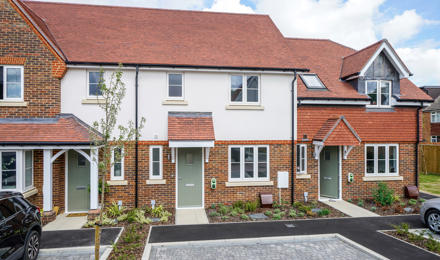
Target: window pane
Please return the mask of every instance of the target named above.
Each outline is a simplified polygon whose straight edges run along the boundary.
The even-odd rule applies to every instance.
[[[395,146],[390,146],[389,149],[389,172],[392,173],[396,173],[397,171],[397,147]]]
[[[384,81],[382,81],[381,84],[381,105],[389,105],[389,101],[390,95],[389,90],[390,92],[390,82]]]
[[[378,159],[385,159],[386,154],[385,153],[386,147],[384,146],[378,146]]]
[[[252,89],[247,89],[247,102],[258,102],[258,90]]]
[[[254,148],[250,147],[246,147],[245,150],[245,178],[253,178],[254,176]]]
[[[120,163],[121,161],[121,148],[114,148],[114,163]]]
[[[253,162],[254,160],[254,148],[252,147],[246,147],[245,150],[245,162]]]
[[[2,170],[15,170],[16,168],[16,153],[14,152],[3,152],[2,155]]]
[[[375,81],[368,81],[367,84],[367,93],[371,98],[371,104],[373,105],[377,105],[377,82]]]
[[[367,159],[371,159],[374,160],[374,147],[370,146],[368,146],[367,149]]]
[[[182,86],[171,86],[170,84],[169,89],[169,96],[172,97],[180,97],[184,96],[182,94]]]
[[[98,96],[102,95],[101,92],[101,90],[98,84],[89,84],[89,95],[92,96]]]
[[[78,163],[77,161],[78,167],[82,167],[86,166],[86,158],[80,154],[78,154]]]
[[[240,163],[231,163],[231,178],[240,178]]]
[[[89,95],[92,96],[98,96],[102,95],[102,93],[99,84],[101,76],[101,73],[99,72],[89,72]]]
[[[121,175],[121,163],[115,163],[114,166],[114,176],[116,177],[120,177]]]
[[[231,148],[231,161],[232,163],[237,162],[239,163],[240,161],[240,148]]]
[[[29,187],[32,186],[33,178],[32,174],[33,172],[33,162],[32,151],[25,151],[25,187]]]
[[[247,102],[258,102],[258,76],[248,76],[247,79]]]
[[[170,87],[172,85],[176,86],[175,85],[181,86],[182,84],[182,74],[168,74],[169,78],[169,83]]]
[[[100,78],[100,72],[89,72],[89,84],[99,84]]]
[[[398,147],[394,146],[390,146],[389,149],[389,159],[397,159],[397,150],[396,148]]]
[[[324,88],[324,86],[321,82],[316,75],[302,75],[301,77],[306,85],[307,88]]]
[[[245,165],[245,178],[253,178],[254,176],[254,164],[252,163],[246,162]]]
[[[265,147],[259,147],[258,150],[258,161],[261,162],[266,162],[267,160],[267,148]]]
[[[160,162],[153,162],[153,176],[160,176]]]
[[[14,152],[3,152],[2,155],[2,185],[2,189],[15,189],[16,187],[16,157],[16,153]]]
[[[374,173],[374,160],[367,160],[367,173]]]
[[[384,173],[386,172],[385,167],[386,160],[378,160],[378,173]]]
[[[21,83],[12,83],[8,82],[7,85],[6,94],[7,92],[7,98],[21,98]]]
[[[306,161],[305,163],[305,158],[302,158],[301,163],[301,170],[300,168],[301,172],[305,172],[305,167]]]
[[[153,153],[152,159],[154,162],[159,161],[160,161],[160,148],[152,148],[152,155]]]
[[[258,177],[261,178],[266,178],[267,176],[267,163],[259,163],[258,166]]]
[[[300,149],[300,145],[298,145],[296,146],[297,150],[297,154],[295,155],[297,155],[296,159],[297,159],[296,163],[297,167],[297,171],[300,171],[300,162],[301,164],[300,160],[300,156],[301,152]]]
[[[234,102],[238,102],[242,101],[242,87],[243,80],[242,76],[236,75],[232,75],[231,78],[231,101]]]
[[[392,159],[394,160],[389,160],[389,169],[390,167],[389,172],[392,173],[396,173],[397,171],[397,160],[396,160]]]

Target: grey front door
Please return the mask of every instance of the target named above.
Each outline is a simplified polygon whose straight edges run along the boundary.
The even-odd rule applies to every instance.
[[[177,199],[179,208],[188,207],[202,207],[203,180],[202,173],[202,148],[178,148],[178,171],[177,175],[178,179],[178,197]]]
[[[82,211],[88,211],[90,208],[90,193],[89,189],[90,185],[90,164],[88,160],[83,156],[73,150],[68,150],[68,187],[67,192],[68,202],[67,208],[69,212]]]
[[[339,198],[339,155],[337,146],[327,146],[329,147],[324,147],[320,154],[320,196],[323,197],[335,198]]]

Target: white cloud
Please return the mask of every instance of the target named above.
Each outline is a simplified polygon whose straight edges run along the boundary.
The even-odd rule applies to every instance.
[[[392,19],[386,22],[380,26],[381,28],[382,37],[387,38],[390,42],[394,44],[410,39],[414,36],[418,34],[422,26],[428,22],[424,20],[421,16],[417,14],[415,10],[408,10],[404,11],[401,15],[397,15]]]
[[[254,13],[254,11],[251,7],[244,5],[240,3],[240,0],[214,0],[214,1],[211,7],[203,9],[205,11],[230,12],[235,13]]]
[[[400,48],[396,49],[397,52],[402,59],[414,75],[411,79],[419,86],[428,85],[438,85],[440,82],[440,49],[436,48],[422,48]]]
[[[294,1],[288,0],[279,0],[276,4],[271,0],[260,0],[256,2],[257,12],[262,13],[268,13],[280,29],[286,36],[295,37],[329,38],[333,40],[350,46],[356,48],[361,48],[376,41],[375,24],[374,20],[379,11],[379,7],[385,0],[372,0],[368,1],[360,0],[323,0],[319,1],[315,0],[298,0]]]

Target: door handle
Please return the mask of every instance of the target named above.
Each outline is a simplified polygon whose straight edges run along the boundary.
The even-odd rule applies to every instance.
[[[86,186],[76,186],[76,189],[79,190],[85,190],[86,188]]]

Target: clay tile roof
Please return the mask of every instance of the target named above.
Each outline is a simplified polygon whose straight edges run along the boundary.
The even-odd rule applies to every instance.
[[[55,144],[90,144],[90,127],[73,115],[69,114],[61,114],[55,118],[47,118],[11,119],[0,119],[0,143],[5,145],[24,144]]]
[[[400,96],[397,98],[402,101],[409,100],[413,100],[430,101],[432,102],[433,100],[428,94],[418,87],[408,79],[405,78],[400,80]]]
[[[313,139],[315,141],[319,141],[324,143],[324,145],[360,145],[361,141],[360,137],[358,135],[348,122],[343,116],[338,117],[332,117],[327,120],[322,126]]]
[[[385,40],[381,40],[365,48],[347,56],[343,58],[343,62],[341,70],[341,74],[340,77],[343,78],[354,75],[360,72],[366,64],[368,61],[382,44]]]
[[[111,6],[24,1],[26,5],[44,21],[69,62],[141,64],[190,66],[289,69],[295,68],[297,64],[286,43],[283,36],[268,15],[222,13],[198,11],[190,11]]]
[[[212,117],[212,113],[208,112],[168,112],[168,140],[215,140],[214,129]]]
[[[433,102],[430,106],[425,109],[424,108],[424,112],[440,112],[440,96],[435,99],[434,104]]]

